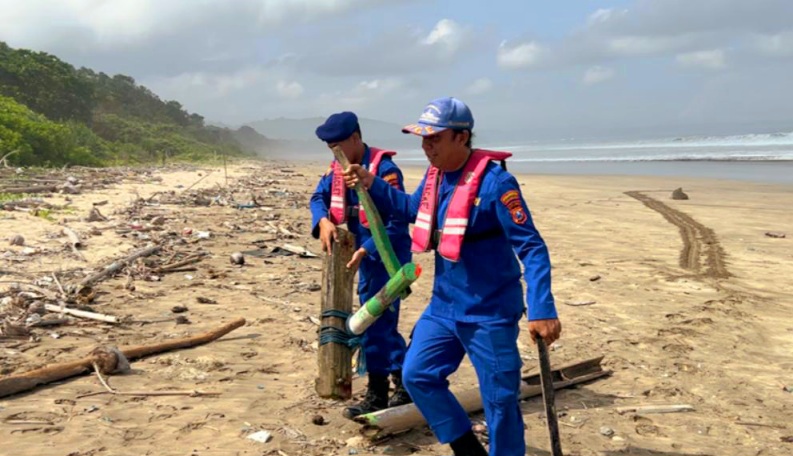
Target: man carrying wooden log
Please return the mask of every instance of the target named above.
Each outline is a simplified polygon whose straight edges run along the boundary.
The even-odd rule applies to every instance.
[[[347,265],[348,268],[359,268],[358,293],[361,305],[381,290],[390,278],[376,247],[363,208],[359,206],[357,194],[345,186],[341,167],[335,159],[326,173],[320,180],[310,202],[312,217],[312,236],[321,240],[323,251],[331,253],[332,240],[336,238],[336,226],[345,223],[349,231],[354,235],[357,249]],[[358,415],[412,402],[402,383],[402,366],[406,350],[405,340],[398,331],[399,307],[400,302],[396,299],[392,304],[394,311],[388,310],[370,327],[363,333],[361,344],[368,373],[368,383],[367,392],[363,401],[345,409],[344,416],[351,419]],[[331,148],[337,146],[341,148],[349,162],[364,167],[395,188],[404,191],[402,172],[392,160],[393,152],[371,147],[364,143],[357,117],[353,112],[340,112],[332,115],[316,129],[316,135]],[[411,261],[410,238],[407,223],[394,218],[384,219],[388,236],[400,263],[405,264]],[[389,398],[389,373],[395,386],[395,393]]]
[[[405,387],[441,443],[449,443],[455,455],[480,456],[488,454],[472,431],[472,425],[466,413],[449,389],[447,377],[455,371],[467,353],[477,373],[490,437],[489,455],[508,456],[525,455],[523,420],[519,405],[522,361],[516,344],[524,306],[521,278],[521,262],[525,268],[528,329],[533,341],[538,335],[549,345],[560,337],[561,330],[551,289],[551,268],[548,250],[533,222],[516,179],[504,169],[509,153],[472,149],[471,140],[474,121],[469,107],[455,98],[440,98],[429,103],[417,123],[401,130],[422,137],[422,145],[430,165],[421,184],[411,196],[392,187],[360,165],[351,165],[344,175],[348,186],[364,183],[381,215],[414,223],[412,252],[435,250],[435,277],[431,302],[415,326],[404,364]]]

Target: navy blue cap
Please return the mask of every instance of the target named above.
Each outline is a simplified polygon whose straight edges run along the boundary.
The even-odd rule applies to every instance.
[[[316,135],[321,140],[330,143],[342,141],[347,139],[355,132],[358,127],[358,118],[354,113],[345,111],[346,112],[335,113],[328,117],[325,123],[316,128]]]
[[[474,122],[473,116],[468,106],[460,100],[453,97],[445,97],[433,100],[425,106],[424,110],[417,123],[405,126],[402,130],[403,133],[410,133],[421,136],[426,136],[438,133],[449,128],[454,129],[464,129],[473,130]]]

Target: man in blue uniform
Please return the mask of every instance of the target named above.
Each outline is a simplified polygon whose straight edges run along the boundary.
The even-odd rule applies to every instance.
[[[338,163],[334,161],[331,167],[320,180],[310,201],[312,217],[312,237],[321,239],[323,251],[331,253],[332,239],[336,239],[336,225],[346,223],[348,229],[354,236],[357,250],[348,264],[348,268],[359,268],[358,294],[362,305],[383,288],[390,278],[377,250],[362,209],[358,204],[357,194],[345,186]],[[412,402],[402,383],[402,366],[406,350],[405,340],[398,331],[398,324],[400,301],[396,300],[393,304],[394,311],[388,311],[366,330],[362,337],[362,344],[368,375],[368,384],[366,396],[361,402],[345,409],[344,416],[351,419],[358,415]],[[353,112],[340,112],[332,115],[316,129],[316,135],[330,147],[339,146],[351,164],[357,164],[367,169],[376,168],[376,174],[394,187],[404,191],[403,174],[391,158],[392,153],[369,146],[363,142],[358,119]],[[383,217],[390,240],[401,265],[411,261],[410,242],[408,223],[394,218]],[[389,400],[389,373],[395,386],[395,391]]]
[[[392,188],[360,166],[353,165],[344,173],[348,185],[364,182],[381,214],[415,224],[413,235],[414,251],[421,251],[425,236],[416,232],[429,233],[428,246],[436,250],[433,295],[427,308],[416,324],[404,365],[404,383],[416,405],[441,443],[449,443],[456,456],[480,456],[488,454],[471,430],[471,423],[466,413],[449,390],[447,377],[457,369],[464,356],[468,355],[477,373],[490,437],[490,455],[509,456],[525,455],[524,427],[518,401],[522,362],[517,346],[520,320],[525,309],[521,281],[521,262],[525,268],[528,329],[533,341],[540,336],[548,345],[559,338],[561,330],[551,290],[551,266],[548,250],[533,221],[515,178],[484,152],[471,149],[473,117],[465,103],[453,98],[440,98],[427,105],[418,123],[404,128],[403,132],[422,136],[422,147],[432,167],[412,196]],[[476,185],[469,199],[456,197]],[[482,167],[474,171],[473,162],[479,162]],[[425,192],[427,185],[436,190]]]

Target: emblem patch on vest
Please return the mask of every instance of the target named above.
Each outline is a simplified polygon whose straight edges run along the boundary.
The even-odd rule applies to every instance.
[[[390,185],[396,188],[400,187],[399,186],[399,179],[398,174],[394,172],[387,175],[382,178]]]
[[[507,190],[500,198],[501,203],[505,205],[510,213],[513,221],[517,224],[524,224],[527,219],[526,211],[525,211],[521,202],[520,196],[517,190]]]

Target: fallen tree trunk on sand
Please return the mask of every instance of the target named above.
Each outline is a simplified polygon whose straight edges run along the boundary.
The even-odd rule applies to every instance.
[[[75,361],[53,365],[25,373],[0,377],[0,397],[8,396],[32,389],[40,385],[61,380],[88,372],[96,365],[101,373],[108,374],[113,373],[126,358],[130,360],[154,354],[201,345],[213,341],[238,328],[245,324],[245,318],[238,318],[208,332],[184,338],[147,345],[132,346],[120,349],[123,358],[119,357],[114,348],[99,347],[86,357]]]
[[[372,439],[377,439],[425,425],[426,421],[413,403],[358,416],[353,420],[365,425],[362,433]],[[596,358],[562,366],[552,370],[553,386],[555,390],[590,381],[611,374],[611,371],[603,370],[600,364],[603,356]],[[482,410],[483,406],[478,387],[455,394],[457,399],[467,413],[473,413]],[[531,397],[542,395],[542,390],[539,373],[523,377],[521,385],[520,396],[521,400]]]

